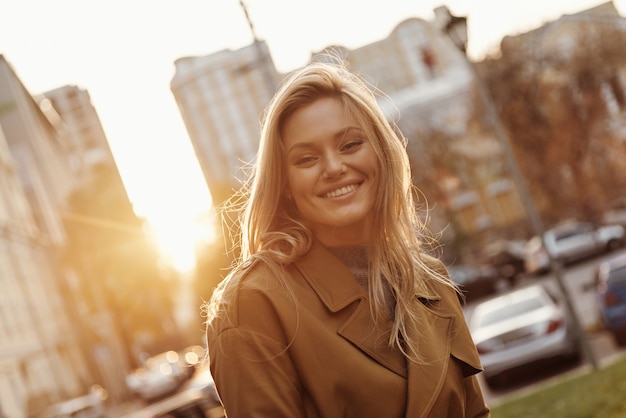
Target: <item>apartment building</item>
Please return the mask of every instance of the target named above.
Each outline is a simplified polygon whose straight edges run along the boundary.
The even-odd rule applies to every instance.
[[[130,368],[127,350],[119,333],[114,314],[103,300],[101,284],[91,277],[87,280],[80,272],[70,269],[67,263],[68,222],[87,223],[97,227],[107,223],[71,212],[70,200],[77,190],[89,186],[93,174],[106,175],[107,193],[114,193],[116,215],[132,221],[136,220],[96,111],[92,105],[88,92],[75,86],[65,86],[35,97],[29,93],[8,61],[0,55],[0,285],[3,290],[0,294],[0,416],[26,417],[53,403],[86,394],[92,384],[99,384],[106,388],[113,403],[129,396],[124,383],[125,374]]]
[[[207,183],[211,191],[213,202],[220,203],[230,196],[233,190],[237,189],[245,177],[246,166],[254,160],[258,145],[261,115],[263,110],[273,95],[279,77],[265,43],[260,40],[251,45],[237,50],[225,50],[205,56],[179,58],[175,63],[175,74],[171,82],[171,89],[179,108]]]
[[[115,161],[97,111],[93,105],[88,91],[74,85],[66,85],[47,91],[36,97],[42,112],[57,132],[63,133],[66,139],[65,158],[71,167],[73,190],[93,187],[94,183],[107,185],[106,189],[98,192],[109,194],[109,199],[115,200],[115,213],[107,214],[119,220],[126,220],[129,224],[118,224],[108,219],[93,218],[72,212],[73,208],[66,206],[60,214],[66,225],[95,226],[108,229],[115,227],[132,229],[135,225],[136,216]],[[73,293],[82,296],[75,301],[82,313],[80,320],[84,328],[96,327],[98,336],[107,342],[88,344],[87,349],[91,366],[100,383],[107,388],[110,398],[114,401],[125,398],[128,391],[123,384],[126,372],[130,367],[122,339],[116,328],[114,315],[106,304],[98,301],[102,289],[93,277],[75,277],[81,273],[73,271],[67,271],[68,280],[74,284]]]
[[[43,93],[38,98],[41,109],[57,130],[66,132],[68,137],[68,158],[76,178],[83,178],[83,174],[88,174],[93,167],[101,164],[111,166],[114,170],[116,184],[122,192],[126,194],[125,188],[118,170],[104,130],[97,112],[93,105],[88,91],[74,85],[66,85]],[[126,200],[130,201],[127,195]],[[129,206],[128,210],[132,210]]]
[[[4,57],[0,56],[0,284],[0,294],[0,416],[23,417],[52,401],[81,393],[91,378],[74,324],[75,315],[67,298],[66,289],[58,262],[56,250],[64,241],[63,227],[57,210],[69,192],[68,185],[69,172],[63,159],[64,137],[53,130]]]

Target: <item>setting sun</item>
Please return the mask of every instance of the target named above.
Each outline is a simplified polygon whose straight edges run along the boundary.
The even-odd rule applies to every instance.
[[[181,273],[187,273],[193,270],[196,265],[196,246],[202,243],[210,243],[215,237],[212,221],[209,214],[205,214],[180,218],[174,218],[165,213],[158,213],[147,216],[147,224],[148,232],[154,239],[161,256],[165,264],[172,267]]]
[[[191,218],[174,218],[165,214],[153,215],[148,218],[148,226],[163,259],[166,264],[174,268],[181,273],[187,273],[193,270],[196,265],[196,248],[198,244],[210,242],[215,239],[215,235],[212,224],[208,218],[209,216]]]

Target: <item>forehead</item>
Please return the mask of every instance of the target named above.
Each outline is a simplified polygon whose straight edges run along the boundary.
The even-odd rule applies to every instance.
[[[340,132],[345,132],[351,129],[357,129],[362,128],[359,122],[345,107],[340,98],[321,98],[294,111],[290,116],[285,119],[281,131],[281,135],[287,149],[291,145],[297,142],[308,142],[315,141],[337,136]]]

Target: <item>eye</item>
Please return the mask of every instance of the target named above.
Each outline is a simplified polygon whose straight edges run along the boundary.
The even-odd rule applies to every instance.
[[[293,159],[293,164],[297,166],[309,166],[313,164],[316,160],[316,156],[312,155],[303,155],[297,157]]]
[[[341,149],[341,151],[350,152],[350,151],[354,151],[360,147],[364,142],[364,140],[360,139],[351,139],[342,144]]]

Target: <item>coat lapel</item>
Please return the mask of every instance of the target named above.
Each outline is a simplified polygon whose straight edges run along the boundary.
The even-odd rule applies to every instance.
[[[392,324],[390,316],[382,315],[375,324],[371,315],[368,296],[364,290],[357,282],[347,267],[319,242],[315,242],[306,256],[297,262],[295,267],[318,295],[320,299],[331,312],[337,312],[347,309],[353,310],[337,330],[338,334],[353,344],[381,365],[402,376],[406,377],[406,362],[404,356],[400,351],[389,346],[388,341]]]
[[[447,375],[450,358],[452,338],[450,334],[453,326],[453,315],[440,315],[424,307],[421,320],[422,328],[412,331],[420,334],[416,336],[420,343],[418,349],[420,358],[425,361],[411,364],[408,369],[408,392],[412,395],[407,398],[406,418],[427,417],[440,393]]]
[[[353,313],[338,331],[339,335],[343,337],[359,348],[380,364],[401,376],[406,377],[406,361],[404,356],[399,349],[391,347],[388,342],[392,324],[390,318],[386,316],[373,323],[368,300],[362,300]]]
[[[310,251],[293,266],[314,290],[330,312],[343,313],[346,319],[338,326],[337,333],[360,349],[378,363],[397,374],[407,378],[407,391],[406,418],[429,417],[447,379],[451,356],[455,356],[467,364],[466,376],[480,371],[480,363],[468,330],[464,327],[460,327],[456,321],[465,321],[453,289],[433,289],[426,293],[416,295],[420,308],[419,327],[409,331],[419,343],[418,354],[423,361],[408,364],[400,350],[389,347],[388,340],[392,322],[388,316],[380,317],[377,323],[373,323],[367,295],[345,265],[319,242],[314,242]]]

